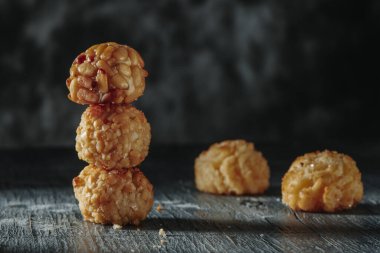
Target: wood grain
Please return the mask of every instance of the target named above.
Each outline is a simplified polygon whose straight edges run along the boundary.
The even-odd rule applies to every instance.
[[[296,154],[295,149],[282,153],[274,147],[266,146],[263,154],[268,154],[272,171],[271,188],[262,196],[218,196],[198,192],[194,189],[192,168],[193,159],[204,147],[153,147],[148,160],[143,164],[142,169],[155,186],[155,205],[148,218],[138,227],[129,226],[117,231],[110,226],[103,226],[82,221],[81,215],[72,191],[71,178],[78,174],[85,164],[78,161],[75,153],[72,149],[48,148],[0,151],[0,248],[2,252],[48,252],[52,251],[69,252],[241,252],[375,252],[380,250],[380,192],[378,184],[380,177],[380,173],[377,169],[378,159],[371,153],[353,149],[358,159],[359,166],[362,170],[365,187],[365,197],[360,205],[349,211],[333,214],[293,212],[282,204],[280,198],[280,178]],[[162,227],[167,235],[166,242],[162,243],[158,232]],[[154,208],[159,204],[164,208],[159,212]]]

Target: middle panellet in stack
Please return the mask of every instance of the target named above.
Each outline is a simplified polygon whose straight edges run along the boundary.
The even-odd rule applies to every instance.
[[[83,104],[90,104],[82,115],[80,124],[77,129],[76,148],[79,158],[89,163],[73,181],[75,196],[79,202],[79,206],[84,219],[95,223],[125,225],[130,224],[138,225],[140,221],[145,219],[153,204],[153,187],[149,181],[137,167],[147,156],[151,137],[151,129],[144,114],[129,103],[135,100],[143,94],[147,72],[143,69],[144,64],[138,53],[129,47],[113,43],[103,43],[89,48],[74,60],[67,83],[70,92],[69,97],[72,101]]]
[[[106,105],[92,105],[88,107],[82,115],[80,124],[77,129],[76,144],[76,150],[80,159],[96,166],[108,169],[115,169],[135,167],[141,163],[147,157],[151,136],[151,131],[150,126],[143,112],[130,105],[116,105],[108,104]]]

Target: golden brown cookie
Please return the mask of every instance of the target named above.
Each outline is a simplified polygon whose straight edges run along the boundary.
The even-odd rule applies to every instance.
[[[270,171],[266,160],[261,153],[255,150],[253,143],[250,143],[243,140],[231,140],[211,145],[209,149],[201,153],[195,160],[195,179],[196,187],[201,191],[219,194],[234,194],[238,195],[245,194],[258,194],[262,193],[268,188],[269,184]]]
[[[132,106],[119,105],[113,104],[105,105],[92,105],[88,107],[82,115],[80,124],[77,129],[76,144],[76,148],[79,158],[91,164],[107,169],[127,168],[137,166],[144,160],[148,153],[151,136],[151,129],[149,124],[143,113]]]
[[[75,196],[78,201],[81,212],[84,219],[95,223],[124,225],[129,224],[139,225],[140,221],[144,220],[151,209],[153,204],[153,186],[138,168],[123,169],[117,170],[104,170],[93,165],[89,165],[83,169],[79,175],[73,179],[73,184]]]
[[[326,151],[309,153],[299,157],[292,163],[289,169],[282,179],[282,202],[294,210],[300,210],[314,212],[324,211],[327,212],[332,212],[353,207],[363,198],[363,185],[361,179],[361,174],[354,160],[347,155],[341,154],[334,151]]]
[[[145,78],[148,74],[144,67],[144,62],[136,50],[130,47],[112,42],[108,42],[92,46],[84,52],[78,55],[72,64],[70,71],[70,75],[66,81],[67,88],[69,89],[69,99],[80,104],[130,103],[134,101],[143,94],[145,87]]]

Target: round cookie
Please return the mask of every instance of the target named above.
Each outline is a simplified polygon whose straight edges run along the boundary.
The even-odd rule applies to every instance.
[[[148,153],[151,136],[151,129],[149,124],[143,113],[132,106],[109,104],[104,105],[92,105],[88,107],[82,115],[80,124],[76,131],[76,149],[79,158],[91,164],[106,169],[110,169],[127,168],[137,166],[144,160]]]
[[[93,165],[89,165],[83,169],[79,175],[73,179],[73,186],[76,199],[79,201],[79,206],[84,219],[95,223],[124,225],[129,224],[139,225],[140,221],[144,220],[151,209],[153,204],[153,186],[138,168],[134,168],[115,170],[104,170]]]
[[[319,211],[332,212],[350,208],[356,205],[363,197],[363,185],[361,179],[361,174],[354,160],[349,156],[333,151],[326,151],[320,152],[312,152],[299,157],[292,163],[289,169],[284,176],[282,180],[282,202],[294,210],[300,210],[312,212],[321,212]]]
[[[68,98],[74,102],[81,104],[130,103],[134,101],[143,94],[145,87],[145,78],[148,74],[144,67],[144,62],[136,50],[130,47],[112,42],[108,42],[92,46],[84,52],[78,55],[72,64],[70,71],[70,75],[66,81],[66,85],[69,90]]]
[[[247,194],[258,194],[262,193],[268,188],[269,184],[270,170],[267,162],[263,155],[255,149],[253,144],[242,140],[230,140],[211,145],[207,151],[203,151],[195,160],[195,181],[197,189],[201,191],[218,194],[234,194],[238,195]]]

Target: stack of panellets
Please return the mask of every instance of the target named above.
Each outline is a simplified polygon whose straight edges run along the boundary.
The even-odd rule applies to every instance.
[[[130,47],[109,42],[92,46],[75,59],[70,69],[70,75],[66,82],[68,88],[70,92],[68,96],[70,100],[76,103],[89,105],[82,115],[80,124],[77,129],[76,148],[79,158],[89,163],[73,181],[74,192],[84,219],[95,223],[125,225],[129,223],[138,225],[141,220],[145,219],[153,204],[153,187],[137,166],[147,157],[151,137],[150,126],[143,113],[130,104],[143,94],[145,87],[145,78],[148,74],[144,67],[144,62],[138,53]]]

